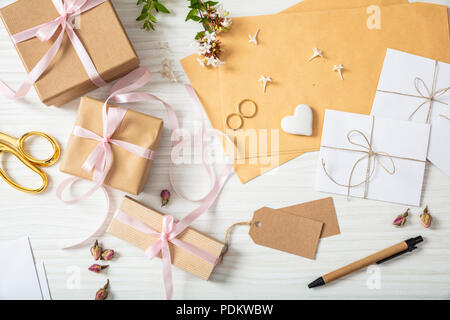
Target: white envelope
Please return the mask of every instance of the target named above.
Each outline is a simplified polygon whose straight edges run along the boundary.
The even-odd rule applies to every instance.
[[[422,189],[430,129],[430,125],[371,116],[330,110],[326,110],[323,129],[316,180],[316,191],[327,192],[351,196],[418,206],[420,205]],[[369,146],[364,137],[371,143],[373,152],[379,154],[370,158],[369,175],[367,175]],[[348,178],[354,169],[350,183]],[[346,188],[348,184],[357,186]],[[353,144],[348,140],[347,135],[349,135]],[[368,182],[364,183],[368,176]]]
[[[49,300],[51,299],[44,267],[43,264],[38,264],[38,268],[36,268],[31,248],[28,237],[23,237],[15,240],[0,242],[0,300]]]
[[[43,300],[52,300],[48,283],[45,267],[44,263],[41,261],[35,264],[36,268],[36,271],[38,275],[38,278],[41,291]]]
[[[388,91],[411,95],[420,95],[415,86],[415,79],[419,78],[423,80],[418,82],[418,87],[422,94],[429,97],[423,82],[431,93],[435,73],[436,61],[426,58],[391,49],[388,49],[386,55],[371,113],[371,115],[411,121],[426,124],[428,113],[431,126],[430,141],[430,146],[427,159],[450,176],[450,126],[450,90],[437,97],[437,101],[433,102],[431,109],[429,101],[412,115],[412,114],[426,99],[384,92]],[[435,85],[435,91],[450,87],[450,64],[437,62],[437,69]]]

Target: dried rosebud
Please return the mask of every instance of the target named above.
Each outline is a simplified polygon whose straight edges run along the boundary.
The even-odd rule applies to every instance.
[[[102,260],[104,260],[108,261],[112,259],[114,255],[115,251],[111,249],[107,249],[103,251],[101,255]]]
[[[108,296],[109,278],[106,283],[103,288],[102,288],[97,291],[95,296],[95,300],[105,300]]]
[[[96,273],[100,273],[102,270],[107,268],[108,266],[109,265],[104,265],[95,264],[91,265],[88,269],[88,270]]]
[[[431,225],[432,220],[432,216],[428,213],[428,207],[426,207],[424,211],[420,216],[420,220],[422,225],[426,228],[429,228]]]
[[[162,190],[160,195],[161,197],[162,202],[161,206],[163,207],[164,206],[169,202],[170,197],[170,193],[167,189],[163,189],[165,190]]]
[[[404,225],[406,221],[407,215],[408,217],[409,207],[404,214],[396,216],[398,217],[394,219],[393,224],[394,225],[397,227],[400,227]]]
[[[98,240],[96,240],[94,245],[92,246],[90,250],[91,254],[94,258],[95,260],[99,260],[101,256],[102,252],[102,248],[98,245]]]

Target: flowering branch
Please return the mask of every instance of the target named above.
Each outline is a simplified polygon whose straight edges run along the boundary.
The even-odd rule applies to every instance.
[[[137,3],[138,6],[143,5],[140,15],[135,19],[138,21],[144,21],[143,27],[146,31],[155,30],[154,25],[157,21],[156,17],[154,16],[154,12],[159,12],[167,14],[171,12],[162,4],[157,0],[138,0]]]
[[[197,59],[202,66],[209,66],[218,67],[224,63],[220,58],[222,51],[220,42],[216,37],[220,32],[229,30],[231,23],[231,18],[229,18],[229,12],[223,9],[222,5],[219,5],[218,2],[213,1],[189,0],[190,4],[189,8],[191,9],[186,17],[186,21],[192,20],[198,22],[202,25],[203,30],[197,33],[195,38],[198,49],[198,55],[201,56]]]

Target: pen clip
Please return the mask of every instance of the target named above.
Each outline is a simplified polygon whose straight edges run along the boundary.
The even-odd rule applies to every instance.
[[[380,264],[382,263],[390,260],[411,251],[417,248],[418,247],[414,246],[413,247],[406,249],[397,253],[393,255],[376,262],[376,264]]]
[[[417,248],[416,244],[421,243],[423,240],[424,239],[420,236],[417,237],[405,240],[406,246],[407,244],[407,249],[404,250],[390,256],[381,260],[377,261],[376,264],[380,264],[384,262],[388,261],[394,258],[404,254],[408,252],[410,252],[416,249],[418,249]]]

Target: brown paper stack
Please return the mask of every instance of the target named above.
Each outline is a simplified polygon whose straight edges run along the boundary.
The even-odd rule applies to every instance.
[[[169,242],[169,245],[172,264],[204,280],[208,280],[215,266],[188,252],[176,246]],[[158,232],[161,232],[163,214],[140,203],[134,200],[129,197],[125,197],[120,206],[121,211],[135,218],[148,225]],[[157,239],[153,236],[146,234],[131,227],[123,223],[113,219],[107,231],[107,232],[144,250],[151,246]],[[219,257],[222,251],[224,244],[192,228],[188,228],[176,238],[218,257]]]
[[[145,159],[126,150],[116,145],[111,144],[112,156],[112,166],[103,184],[136,195],[140,193],[144,188],[148,178],[152,164],[152,160]],[[128,110],[122,122],[119,127],[113,135],[111,139],[117,139],[156,151],[159,145],[163,127],[163,120],[144,114],[130,110]],[[98,142],[93,140],[71,135],[67,144],[60,167],[60,171],[85,179],[92,180],[92,172],[88,172],[82,169],[83,164],[89,155],[97,146]],[[81,100],[75,125],[89,130],[101,136],[103,131],[102,118],[102,109],[104,102],[92,99],[84,96]]]
[[[324,111],[327,108],[369,115],[386,49],[392,48],[450,63],[450,43],[447,7],[421,3],[381,6],[381,30],[367,28],[368,13],[367,8],[374,1],[358,1],[358,7],[365,3],[364,7],[343,10],[345,1],[341,1],[340,10],[317,11],[313,8],[324,9],[323,1],[306,1],[309,12],[293,13],[293,8],[289,14],[234,18],[232,30],[220,37],[226,52],[223,58],[227,63],[219,69],[203,68],[197,63],[195,54],[182,60],[182,64],[202,103],[214,127],[226,133],[225,119],[230,113],[235,112],[238,103],[247,98],[254,100],[258,105],[258,113],[254,118],[246,119],[242,131],[235,133],[237,146],[235,170],[242,182],[247,182],[263,173],[304,153],[319,149]],[[313,135],[309,137],[291,135],[282,131],[280,124],[283,117],[293,114],[296,106],[303,103],[312,106],[314,120]],[[308,61],[314,47],[324,50],[325,58]],[[271,76],[273,82],[268,84],[265,94],[262,89],[262,84],[258,81],[259,75]],[[272,152],[271,130],[279,131],[279,147]],[[248,44],[248,34],[254,34],[258,28],[258,46]],[[335,64],[344,64],[344,82],[333,69]],[[251,146],[251,136],[246,136],[250,128],[255,130],[256,138]],[[267,130],[267,142],[259,130]],[[259,150],[251,150],[256,145]]]
[[[98,6],[81,14],[79,23],[80,29],[74,30],[86,49],[101,77],[107,82],[114,80],[126,74],[139,66],[139,60],[117,15],[112,3],[108,1]],[[85,94],[96,88],[89,78],[80,60],[66,34],[57,55],[49,67],[35,84],[35,88],[41,101],[45,104],[59,106]],[[51,0],[20,0],[1,9],[0,14],[8,33],[12,35],[55,19],[59,15]],[[43,42],[36,38],[31,39],[15,45],[17,51],[27,71],[29,73],[53,44],[57,36],[56,34],[51,41]]]

